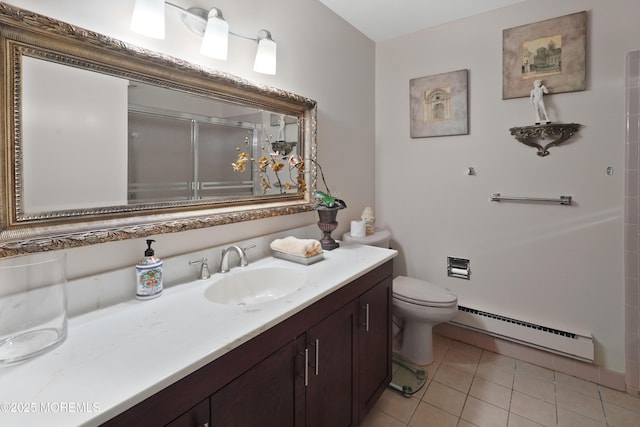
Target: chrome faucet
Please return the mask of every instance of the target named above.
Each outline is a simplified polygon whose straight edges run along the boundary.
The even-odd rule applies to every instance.
[[[201,264],[199,276],[199,279],[203,280],[211,277],[208,265],[207,258],[202,258],[201,260],[197,260],[189,261],[189,265],[197,264]]]
[[[239,256],[239,266],[244,267],[248,265],[247,257],[245,251],[255,247],[255,245],[252,245],[245,248],[241,248],[236,245],[234,245],[222,250],[222,257],[219,269],[218,271],[221,273],[227,273],[230,269],[229,264],[229,260],[228,260],[230,252],[235,251]]]

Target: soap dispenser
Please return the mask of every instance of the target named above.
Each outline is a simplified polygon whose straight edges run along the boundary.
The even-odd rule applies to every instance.
[[[141,300],[145,300],[154,298],[160,296],[163,290],[163,261],[156,257],[150,245],[156,240],[148,239],[146,241],[148,247],[144,253],[144,258],[141,259],[136,266],[137,286],[136,297]]]

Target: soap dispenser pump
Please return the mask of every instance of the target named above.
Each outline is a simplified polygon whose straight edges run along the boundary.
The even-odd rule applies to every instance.
[[[149,239],[145,240],[148,246],[144,253],[144,258],[141,259],[136,266],[137,286],[136,297],[141,300],[151,299],[160,296],[163,290],[163,261],[156,257],[150,245],[156,240]]]

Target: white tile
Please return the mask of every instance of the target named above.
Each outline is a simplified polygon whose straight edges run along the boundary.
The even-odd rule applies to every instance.
[[[485,379],[481,377],[476,376],[473,381],[469,394],[469,395],[494,405],[508,410],[510,405],[512,389],[511,389]]]
[[[514,370],[510,368],[491,364],[487,364],[481,363],[476,371],[476,375],[503,386],[511,388],[513,387],[514,375]]]
[[[512,412],[509,414],[508,427],[544,427],[543,424],[540,424],[534,421],[521,416]]]
[[[591,397],[599,398],[599,394],[597,386],[595,383],[588,381],[569,375],[557,372],[556,373],[556,388],[565,388],[570,389]]]
[[[626,408],[609,403],[605,401],[604,406],[607,420],[611,426],[620,427],[637,427],[639,424],[640,415],[639,413]]]
[[[360,427],[405,427],[406,424],[396,419],[382,411],[375,408],[371,410],[371,411],[360,425]]]
[[[558,427],[572,427],[576,426],[585,427],[600,427],[608,425],[604,422],[594,420],[583,415],[563,408],[558,408]]]
[[[556,406],[537,398],[532,397],[516,391],[513,391],[512,400],[510,410],[514,413],[526,418],[540,423],[546,426],[554,426],[556,423]]]
[[[573,390],[560,388],[557,392],[557,404],[559,408],[564,408],[583,415],[587,417],[601,422],[605,421],[604,413],[600,399],[590,397]]]
[[[442,361],[442,365],[446,365],[471,374],[474,374],[478,365],[480,355],[458,350],[451,348],[445,355]]]
[[[458,422],[458,417],[448,413],[425,402],[421,402],[411,420],[408,426],[413,427],[430,427],[434,426],[443,427],[456,427]]]
[[[433,380],[449,386],[464,393],[468,393],[473,377],[473,375],[469,373],[461,371],[450,366],[442,365],[435,374]]]
[[[626,408],[635,412],[636,412],[640,418],[640,397],[633,396],[623,392],[600,386],[599,388],[603,401],[609,403]]]
[[[422,398],[422,400],[457,417],[459,417],[462,411],[467,394],[433,380]]]
[[[506,427],[508,419],[508,411],[470,396],[467,400],[461,418],[479,426],[493,426],[498,427],[502,426]]]
[[[547,402],[555,404],[556,395],[555,384],[552,382],[546,381],[537,377],[532,376],[526,373],[516,372],[513,389],[533,397],[539,398]]]
[[[517,373],[525,373],[533,377],[539,378],[539,379],[551,382],[555,381],[554,371],[549,369],[526,362],[520,361],[516,361],[516,369]]]

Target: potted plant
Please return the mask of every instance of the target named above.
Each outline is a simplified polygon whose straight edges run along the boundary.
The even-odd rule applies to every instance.
[[[315,160],[311,160],[318,167],[326,192],[320,191],[314,191],[315,208],[319,216],[318,226],[323,233],[323,237],[320,241],[322,248],[326,250],[331,250],[336,249],[340,245],[331,237],[331,233],[337,228],[338,224],[336,220],[338,211],[347,207],[346,203],[341,199],[332,196],[325,179],[321,166]]]

